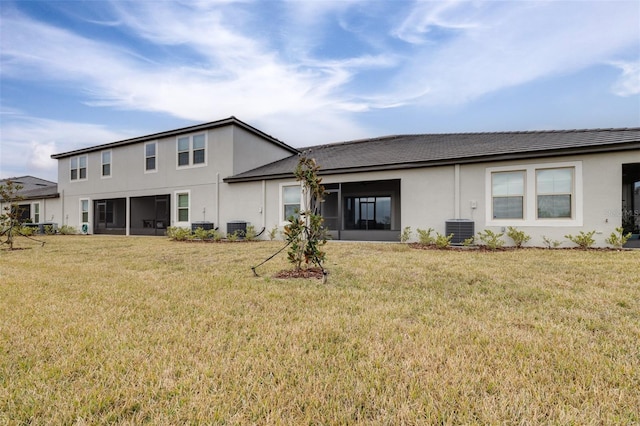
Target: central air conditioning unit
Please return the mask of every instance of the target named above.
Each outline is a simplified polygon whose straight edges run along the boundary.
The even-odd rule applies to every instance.
[[[445,222],[445,235],[453,234],[451,244],[457,245],[461,245],[466,240],[474,236],[475,234],[475,222],[471,220],[467,219],[450,219]]]

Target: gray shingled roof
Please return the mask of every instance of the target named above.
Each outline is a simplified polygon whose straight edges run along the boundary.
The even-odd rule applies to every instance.
[[[321,168],[321,174],[326,174],[422,167],[433,165],[438,165],[533,158],[565,154],[640,149],[640,128],[615,129],[479,133],[398,135],[310,147],[305,149],[315,159]],[[224,179],[228,182],[235,182],[290,177],[297,162],[297,155]]]
[[[244,129],[264,139],[293,153],[296,152],[296,149],[254,127],[240,120],[233,116],[225,119],[167,131],[119,141],[89,147],[52,155],[51,158],[58,159],[91,152],[149,141],[157,139],[175,136],[186,133],[211,129],[231,125],[235,125]]]
[[[56,183],[46,180],[31,176],[22,176],[20,177],[16,177],[0,180],[0,184],[4,184],[9,180],[13,181],[13,183],[22,187],[16,194],[24,200],[48,198],[55,198],[59,197]]]

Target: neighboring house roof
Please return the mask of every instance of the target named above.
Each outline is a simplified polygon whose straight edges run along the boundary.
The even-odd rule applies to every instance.
[[[251,126],[232,116],[228,118],[212,122],[176,129],[134,138],[104,144],[53,155],[50,157],[54,159],[59,159],[76,155],[103,150],[108,148],[112,148],[174,136],[182,134],[211,129],[231,125],[236,125],[268,141],[289,151],[294,154],[298,152],[296,149],[273,137]]]
[[[320,167],[320,174],[328,174],[424,167],[431,166],[546,157],[552,156],[640,149],[640,128],[510,132],[404,135],[390,136],[310,147],[306,149],[308,156],[314,158]],[[285,159],[224,179],[225,182],[237,182],[291,177],[297,162],[297,154]]]
[[[22,188],[16,192],[17,196],[22,197],[23,200],[27,200],[49,198],[58,198],[59,196],[56,183],[46,180],[31,176],[22,176],[20,177],[16,177],[0,180],[0,184],[4,185],[7,181],[11,180],[16,185],[20,185]]]

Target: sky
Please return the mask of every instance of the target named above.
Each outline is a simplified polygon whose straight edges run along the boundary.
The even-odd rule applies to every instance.
[[[0,0],[0,178],[30,175],[57,181],[56,161],[49,158],[52,154],[217,120],[233,116],[295,147],[398,134],[472,132],[627,127],[640,127],[640,3],[636,1],[530,1],[286,0],[26,1]]]

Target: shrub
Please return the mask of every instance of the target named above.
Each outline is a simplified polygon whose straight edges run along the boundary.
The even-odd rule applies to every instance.
[[[443,235],[439,233],[437,233],[437,235],[435,239],[435,243],[436,247],[440,249],[444,249],[450,246],[452,238],[453,238],[454,234],[452,233],[447,236],[448,235]]]
[[[197,227],[193,232],[195,238],[204,242],[205,240],[209,239],[209,232],[201,227]]]
[[[172,240],[177,241],[185,241],[193,239],[193,235],[188,228],[178,227],[169,227],[166,232],[168,237]]]
[[[473,236],[464,240],[462,244],[464,247],[468,247],[474,244],[474,238]]]
[[[529,241],[532,238],[523,231],[518,230],[514,227],[509,226],[507,232],[507,236],[512,239],[514,243],[517,248],[521,248],[523,244]]]
[[[245,234],[245,239],[248,241],[252,241],[256,239],[257,235],[257,233],[255,227],[252,225],[247,225],[246,231]]]
[[[435,243],[435,238],[430,234],[434,231],[433,228],[429,228],[426,230],[422,230],[424,229],[417,228],[416,233],[417,231],[419,243],[423,245],[431,245]]]
[[[575,235],[569,234],[565,235],[565,237],[583,249],[586,249],[592,246],[595,242],[593,236],[596,230],[585,233],[584,231],[580,231],[579,235],[573,236]]]
[[[219,231],[215,229],[212,229],[208,231],[208,237],[212,239],[216,242],[218,242],[222,240],[223,236]]]
[[[37,228],[27,226],[23,226],[19,228],[19,233],[24,236],[33,236],[36,232]]]
[[[604,241],[615,248],[622,248],[632,235],[631,232],[624,234],[624,231],[623,227],[617,227],[614,232],[611,233],[609,238]]]
[[[411,232],[411,227],[408,226],[403,229],[401,234],[400,236],[400,240],[402,243],[406,243],[411,238],[412,230]]]
[[[227,236],[227,240],[231,242],[235,242],[239,240],[241,231],[237,230],[232,233],[228,233]]]
[[[560,241],[556,240],[552,240],[552,239],[548,237],[543,235],[542,237],[543,241],[547,247],[549,249],[553,248],[557,248],[563,243]]]
[[[54,235],[56,231],[55,230],[53,226],[54,225],[45,225],[43,228],[45,235]]]
[[[277,225],[268,231],[268,236],[270,241],[272,241],[277,237],[279,230],[278,226]]]
[[[492,231],[488,229],[478,233],[478,239],[483,242],[485,246],[491,250],[495,250],[502,247],[504,245],[504,241],[501,239],[504,233],[495,233]]]
[[[64,225],[60,227],[59,232],[62,235],[73,235],[77,234],[77,231],[75,227],[67,225]]]

